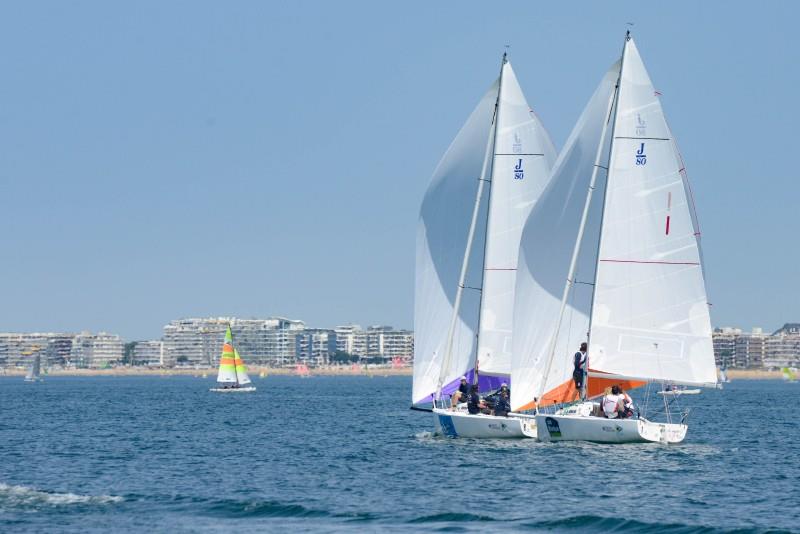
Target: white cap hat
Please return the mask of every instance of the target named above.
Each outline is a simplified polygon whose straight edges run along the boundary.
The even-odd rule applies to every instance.
[[[461,375],[460,380],[467,380],[466,376],[462,376]]]

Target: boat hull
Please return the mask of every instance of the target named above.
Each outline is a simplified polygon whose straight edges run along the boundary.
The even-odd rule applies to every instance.
[[[252,392],[256,391],[257,387],[242,387],[238,388],[212,388],[208,391],[219,393],[245,393]]]
[[[609,419],[601,417],[581,415],[545,415],[541,414],[536,416],[537,432],[539,440],[547,442],[554,441],[586,441],[602,443],[642,443],[649,442],[672,443],[679,443],[684,440],[687,430],[687,426],[682,424],[658,423],[649,421],[645,419]]]
[[[478,414],[474,415],[463,412],[436,408],[433,412],[435,428],[437,433],[448,437],[455,437],[483,439],[536,438],[535,418],[523,418],[512,416],[507,417]]]

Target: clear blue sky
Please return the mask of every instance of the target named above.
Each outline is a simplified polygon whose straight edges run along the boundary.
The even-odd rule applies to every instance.
[[[800,318],[800,224],[797,162],[800,3],[668,2],[351,2],[53,1],[4,3],[0,9],[0,196],[2,202],[0,331],[114,331],[129,339],[158,338],[165,323],[178,317],[216,315],[295,317],[320,327],[350,322],[412,326],[414,246],[418,207],[434,167],[467,115],[496,75],[505,43],[524,92],[560,148],[607,66],[618,57],[627,20],[635,22],[634,32],[685,158],[699,208],[713,324],[774,327]]]

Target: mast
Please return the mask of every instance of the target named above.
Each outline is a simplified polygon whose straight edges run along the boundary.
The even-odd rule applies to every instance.
[[[612,122],[612,146],[613,144],[613,128],[616,121],[616,107],[620,86],[625,47],[623,47],[622,58],[620,62],[620,68],[613,97],[609,99],[607,111],[608,118],[605,122],[597,149],[591,177],[576,239],[571,258],[567,279],[562,296],[558,318],[554,332],[551,339],[549,355],[543,376],[542,385],[546,386],[554,358],[558,338],[569,294],[575,282],[575,272],[593,195],[596,185],[597,174],[601,168],[606,170],[608,177],[608,168],[601,165],[602,149],[606,139],[609,122]],[[594,285],[592,291],[592,307],[594,302]],[[586,390],[586,383],[581,394],[582,399]],[[588,349],[587,352],[587,371],[586,375],[588,378]],[[590,329],[591,327],[591,309],[590,311]],[[626,43],[629,36],[629,31],[626,37]],[[605,202],[605,189],[604,191],[604,204]]]
[[[487,195],[487,209],[485,226],[484,231],[484,245],[481,274],[480,292],[478,312],[478,319],[476,335],[476,343],[474,363],[474,383],[478,385],[479,375],[479,368],[478,363],[479,359],[480,339],[483,305],[486,270],[486,257],[488,246],[489,228],[491,221],[492,204],[491,200],[494,187],[494,166],[498,129],[500,109],[499,104],[502,93],[503,72],[507,61],[507,51],[503,55],[499,80],[498,96],[495,108],[494,119],[494,130],[492,138],[492,171],[489,182],[489,191]]]
[[[233,350],[233,364],[234,376],[236,381],[236,385],[239,385],[238,372],[237,374],[236,365],[236,358],[237,352],[233,343],[233,337],[231,325],[229,323],[228,328],[231,332],[231,346]]]
[[[607,161],[608,167],[606,177],[606,182],[603,194],[602,208],[600,218],[600,223],[596,247],[598,254],[595,263],[595,274],[592,287],[592,296],[589,314],[589,321],[587,335],[587,357],[585,375],[581,395],[581,399],[585,401],[588,390],[589,370],[589,350],[591,339],[593,312],[595,302],[597,282],[597,277],[599,269],[599,255],[600,243],[603,233],[603,228],[605,217],[605,209],[610,175],[611,159],[613,154],[614,144],[614,137],[618,113],[618,106],[621,89],[621,77],[624,67],[627,44],[631,39],[630,30],[627,29],[620,64],[620,72],[617,83],[617,87],[615,92],[613,121],[611,125],[611,141],[610,139]]]
[[[465,251],[460,272],[453,313],[448,331],[445,353],[440,369],[435,398],[440,399],[446,373],[449,368],[452,354],[453,341],[455,333],[468,266],[473,243],[476,225],[482,198],[487,169],[490,157],[490,151],[493,147],[494,140],[496,136],[497,118],[502,87],[503,69],[507,60],[507,54],[504,53],[501,65],[496,102],[492,120],[491,130],[487,140],[481,174],[478,185]]]

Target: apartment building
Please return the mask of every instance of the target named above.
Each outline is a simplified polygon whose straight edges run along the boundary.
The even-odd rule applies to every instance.
[[[76,368],[91,368],[95,369],[111,367],[122,362],[124,350],[124,342],[120,336],[103,332],[92,334],[88,332],[82,332],[73,338],[69,359]]]

